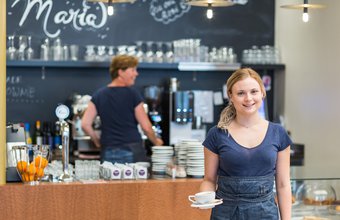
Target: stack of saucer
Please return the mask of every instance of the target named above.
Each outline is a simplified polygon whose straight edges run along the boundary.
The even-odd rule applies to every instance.
[[[164,173],[165,175],[166,167],[167,163],[171,162],[173,158],[174,151],[172,146],[153,146],[152,149],[152,154],[151,158],[152,164],[152,172],[160,173]]]
[[[187,153],[186,170],[188,175],[194,177],[203,177],[204,175],[204,148],[200,142],[189,142],[191,143],[187,143]]]

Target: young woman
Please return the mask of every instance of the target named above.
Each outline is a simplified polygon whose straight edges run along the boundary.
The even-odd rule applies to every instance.
[[[290,146],[292,142],[284,129],[279,125],[268,121],[262,118],[258,111],[266,94],[261,78],[255,71],[249,68],[242,68],[233,73],[227,82],[229,105],[222,111],[218,125],[210,129],[206,139],[203,143],[205,159],[205,175],[199,191],[215,191],[217,185],[216,197],[223,199],[223,204],[216,206],[212,209],[211,219],[240,220],[278,220],[280,215],[280,220],[287,220],[291,218],[290,159]],[[278,202],[278,207],[274,200],[273,188],[275,179]]]

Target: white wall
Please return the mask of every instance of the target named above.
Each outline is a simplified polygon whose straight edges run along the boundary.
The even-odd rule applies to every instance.
[[[275,37],[275,45],[281,49],[282,62],[286,64],[285,79],[285,105],[284,112],[286,128],[292,132],[293,142],[305,144],[305,167],[297,168],[296,173],[299,177],[340,177],[340,58],[340,0],[310,0],[310,3],[321,3],[327,5],[327,8],[310,10],[310,21],[307,23],[302,22],[302,10],[293,10],[280,8],[281,5],[290,4],[301,4],[303,0],[276,0]]]

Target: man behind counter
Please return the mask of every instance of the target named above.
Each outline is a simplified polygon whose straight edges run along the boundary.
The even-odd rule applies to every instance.
[[[134,56],[120,55],[113,58],[110,67],[110,73],[112,80],[107,86],[101,88],[94,93],[82,118],[82,128],[92,139],[96,147],[101,147],[101,162],[106,161],[124,163],[143,161],[147,161],[146,153],[141,136],[138,130],[137,125],[139,124],[147,137],[154,145],[158,146],[163,145],[163,141],[155,135],[150,121],[143,107],[143,99],[139,92],[132,88],[138,75],[137,69],[138,61]],[[101,137],[98,137],[92,126],[93,122],[97,115],[101,118]]]

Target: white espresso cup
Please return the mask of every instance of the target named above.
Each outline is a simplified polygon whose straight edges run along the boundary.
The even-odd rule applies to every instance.
[[[214,201],[216,193],[213,191],[203,191],[205,192],[201,192],[194,194],[196,195],[189,195],[188,197],[189,201],[194,202],[192,203],[205,204],[210,203]]]

